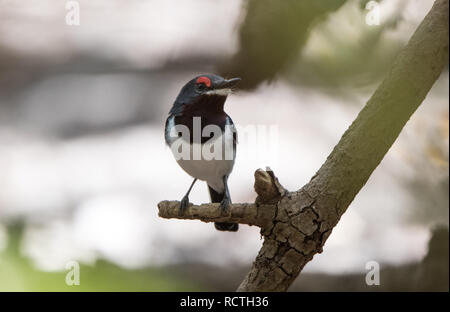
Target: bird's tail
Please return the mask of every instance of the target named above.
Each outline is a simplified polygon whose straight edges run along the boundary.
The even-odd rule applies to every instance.
[[[215,223],[214,224],[216,229],[220,231],[229,231],[234,232],[238,231],[239,225],[236,223],[217,222]],[[217,192],[208,185],[208,187],[212,203],[219,203],[223,200],[224,194],[225,193],[221,194]]]

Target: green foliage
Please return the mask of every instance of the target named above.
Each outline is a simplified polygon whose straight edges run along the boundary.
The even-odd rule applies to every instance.
[[[20,243],[20,237],[15,229],[9,231],[10,237],[8,247],[0,253],[0,291],[60,291],[64,292],[79,291],[200,291],[202,288],[190,281],[178,278],[169,272],[156,268],[150,268],[131,270],[124,269],[107,261],[97,261],[94,266],[80,264],[80,285],[67,286],[66,281],[66,274],[70,271],[47,272],[39,270],[32,264],[32,261],[20,255],[19,249]]]

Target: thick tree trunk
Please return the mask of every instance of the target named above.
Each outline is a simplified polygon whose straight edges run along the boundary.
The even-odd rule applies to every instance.
[[[422,102],[448,62],[448,13],[449,7],[448,0],[437,0],[431,10],[397,58],[391,70],[336,146],[323,165],[307,185],[295,192],[288,192],[279,183],[272,171],[257,170],[255,174],[255,190],[259,194],[254,204],[233,204],[227,213],[221,214],[218,204],[191,205],[183,216],[178,216],[179,202],[162,201],[159,205],[159,216],[166,218],[199,219],[206,222],[236,222],[260,226],[264,239],[264,243],[250,271],[237,291],[286,291],[304,267],[316,254],[321,252],[324,244],[341,217],[394,142],[410,117]]]

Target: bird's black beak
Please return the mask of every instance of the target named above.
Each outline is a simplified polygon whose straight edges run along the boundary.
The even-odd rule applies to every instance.
[[[218,89],[225,89],[234,87],[240,80],[241,82],[241,78],[234,78],[230,79],[226,79],[222,82],[215,88]]]

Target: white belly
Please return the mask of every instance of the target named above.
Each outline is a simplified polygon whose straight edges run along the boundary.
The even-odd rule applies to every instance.
[[[210,151],[212,147],[213,143],[209,141],[203,144],[195,144],[190,150],[190,156],[188,159],[182,158],[177,160],[178,163],[184,171],[193,177],[204,181],[216,191],[220,193],[224,191],[223,177],[229,175],[232,171],[234,165],[235,155],[235,151],[226,153],[224,149],[233,147],[233,137],[231,133],[231,136],[227,135],[225,138],[221,136],[215,141],[217,147],[217,142],[223,142],[220,157],[209,158],[202,153],[195,153],[196,149],[199,151],[206,149]],[[181,137],[173,142],[176,146],[177,140],[181,140]]]
[[[195,178],[205,181],[216,191],[223,194],[224,186],[223,181],[223,177],[230,174],[233,168],[234,162],[233,160],[177,160],[178,164],[190,175]]]

